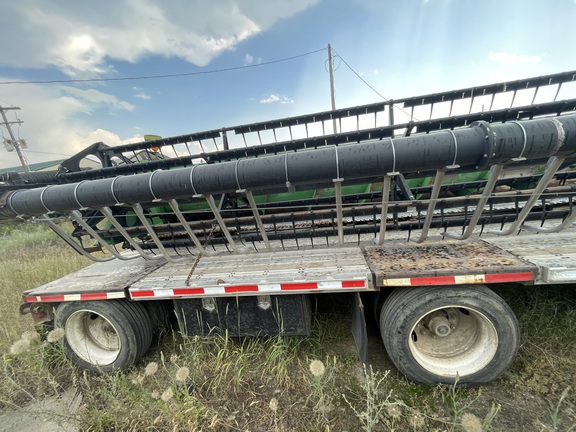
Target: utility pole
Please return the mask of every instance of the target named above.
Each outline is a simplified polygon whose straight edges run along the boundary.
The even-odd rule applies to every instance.
[[[332,51],[331,46],[332,45],[328,44],[328,54],[329,72],[330,82],[331,102],[331,106],[333,112],[336,108],[335,103],[334,79],[333,74],[333,66]],[[337,123],[335,117],[333,120],[333,126],[334,134],[338,133],[337,132]]]
[[[11,139],[11,143],[14,147],[20,160],[21,164],[25,173],[30,171],[27,162],[21,150],[20,143],[15,137],[12,131],[11,126],[13,124],[20,124],[23,122],[19,120],[11,122],[9,122],[6,116],[6,111],[13,110],[19,110],[19,107],[4,107],[0,106],[0,113],[4,122],[0,122],[0,125],[4,125],[7,129]]]

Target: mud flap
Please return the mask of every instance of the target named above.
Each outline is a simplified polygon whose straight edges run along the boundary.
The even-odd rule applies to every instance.
[[[188,336],[204,336],[226,332],[231,336],[239,337],[246,336],[299,335],[309,335],[311,330],[311,318],[310,295],[293,295],[228,297],[174,300],[177,316],[181,330]]]
[[[352,332],[353,336],[359,356],[361,362],[366,364],[368,360],[368,347],[367,332],[364,311],[364,307],[359,293],[357,291],[354,295],[354,308],[352,318]]]

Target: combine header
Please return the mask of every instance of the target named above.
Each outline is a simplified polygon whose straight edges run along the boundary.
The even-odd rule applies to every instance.
[[[235,335],[308,334],[311,323],[311,299],[318,301],[331,293],[348,293],[352,313],[352,328],[362,362],[367,360],[365,309],[376,315],[387,352],[400,371],[415,382],[478,385],[496,378],[512,363],[518,350],[520,329],[512,310],[488,286],[506,283],[539,284],[575,283],[576,279],[574,212],[576,147],[576,99],[558,98],[567,89],[574,90],[576,71],[209,131],[115,147],[97,143],[66,161],[54,172],[0,174],[0,220],[42,220],[79,253],[96,262],[83,270],[24,293],[21,313],[31,313],[37,325],[64,327],[66,352],[73,362],[90,370],[107,371],[132,365],[147,352],[154,332],[175,317],[185,335],[206,335],[223,330]]]

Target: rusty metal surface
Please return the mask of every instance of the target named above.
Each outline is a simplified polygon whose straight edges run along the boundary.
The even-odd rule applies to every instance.
[[[537,272],[537,266],[508,252],[501,248],[477,239],[464,242],[458,241],[429,241],[421,244],[409,243],[386,244],[382,246],[364,246],[364,254],[371,271],[375,274],[376,286],[382,286],[383,279],[445,276],[493,273],[494,274],[512,272]]]

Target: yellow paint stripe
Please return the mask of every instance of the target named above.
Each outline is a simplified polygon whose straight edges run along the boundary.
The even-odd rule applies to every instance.
[[[412,285],[411,280],[410,278],[393,278],[389,279],[384,279],[382,283],[383,286],[410,286]]]

